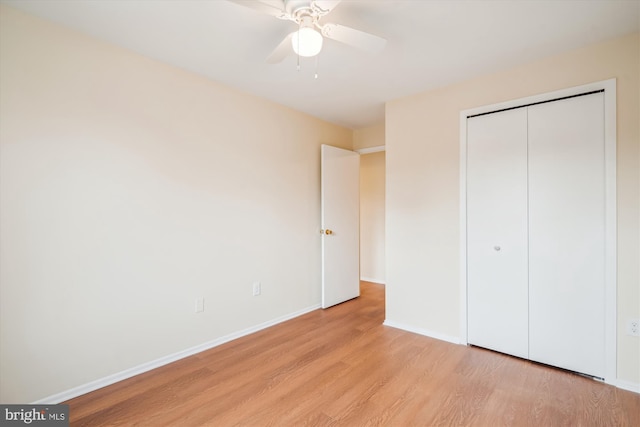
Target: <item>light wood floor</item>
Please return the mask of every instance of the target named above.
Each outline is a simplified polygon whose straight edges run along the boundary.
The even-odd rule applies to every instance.
[[[295,319],[69,401],[72,426],[131,425],[166,426],[269,426],[362,426],[366,425],[405,426],[469,425],[474,426],[640,426],[640,395],[619,389],[570,373],[481,349],[452,344],[384,326],[384,287],[363,282],[361,297],[327,310],[318,310]]]

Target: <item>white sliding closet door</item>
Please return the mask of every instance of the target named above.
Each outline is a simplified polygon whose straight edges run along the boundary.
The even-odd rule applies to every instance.
[[[528,107],[529,211],[529,359],[598,377],[605,377],[605,251],[604,93],[597,93]]]
[[[469,343],[526,358],[528,354],[527,235],[527,113],[525,108],[469,118],[467,122],[467,237],[468,305],[467,315]]]

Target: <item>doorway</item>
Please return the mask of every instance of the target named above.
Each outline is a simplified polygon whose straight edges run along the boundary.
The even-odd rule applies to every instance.
[[[360,280],[380,284],[385,284],[385,150],[367,153],[361,152],[360,161]]]

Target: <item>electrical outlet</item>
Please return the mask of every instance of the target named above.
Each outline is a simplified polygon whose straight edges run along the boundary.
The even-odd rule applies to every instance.
[[[254,282],[253,285],[253,296],[259,296],[261,293],[261,283],[259,282]]]
[[[195,312],[198,313],[203,312],[204,310],[204,298],[202,297],[198,297],[197,299],[196,297]]]
[[[640,336],[640,319],[630,319],[627,324],[627,334],[633,336]]]

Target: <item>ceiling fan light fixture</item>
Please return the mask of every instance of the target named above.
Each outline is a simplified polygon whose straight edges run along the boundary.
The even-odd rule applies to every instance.
[[[292,45],[294,52],[300,56],[307,57],[312,57],[318,54],[322,50],[323,39],[322,35],[317,31],[310,27],[303,27],[293,34],[292,41]]]

